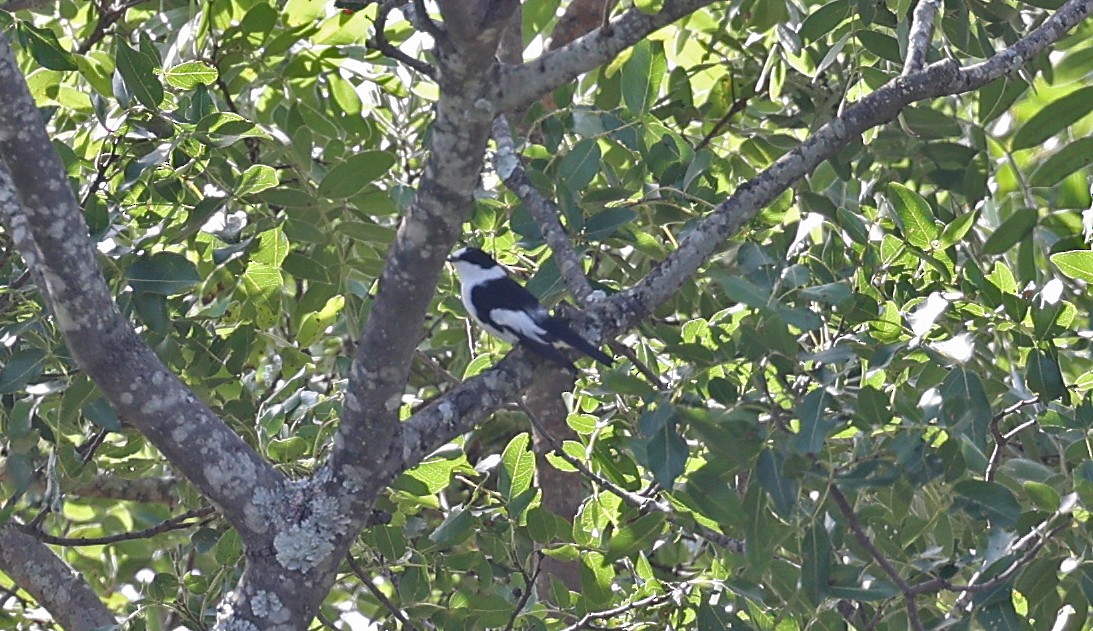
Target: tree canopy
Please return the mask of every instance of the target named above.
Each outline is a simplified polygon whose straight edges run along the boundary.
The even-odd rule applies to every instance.
[[[0,1],[0,229],[1,624],[79,629],[529,629],[1086,629],[1093,595],[1093,442],[1092,296],[1093,176],[1093,0],[740,0],[474,0],[115,2]],[[461,244],[484,248],[616,361],[611,369],[583,360],[576,376],[469,326],[446,257]]]

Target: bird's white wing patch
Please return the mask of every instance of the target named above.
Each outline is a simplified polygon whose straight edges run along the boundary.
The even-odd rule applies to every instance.
[[[499,325],[511,329],[519,335],[541,343],[546,343],[546,331],[536,323],[528,313],[523,311],[502,309],[493,309],[489,316]]]

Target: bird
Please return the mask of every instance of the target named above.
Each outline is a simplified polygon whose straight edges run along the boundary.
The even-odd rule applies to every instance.
[[[458,250],[447,259],[454,267],[461,283],[461,300],[468,313],[487,333],[513,344],[520,344],[537,354],[575,373],[577,368],[561,350],[567,348],[575,349],[609,367],[615,363],[613,359],[577,333],[562,319],[552,316],[533,294],[511,278],[505,268],[486,252],[476,247],[465,247]]]

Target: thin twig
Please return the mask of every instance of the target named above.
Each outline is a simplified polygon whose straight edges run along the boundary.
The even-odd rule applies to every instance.
[[[462,380],[457,377],[445,368],[431,356],[427,353],[419,349],[415,349],[415,357],[423,362],[433,371],[439,375],[452,386],[457,386],[462,384]]]
[[[885,573],[899,588],[906,602],[910,627],[916,631],[924,631],[919,618],[915,595],[910,586],[901,576],[889,560],[876,546],[869,537],[862,526],[858,516],[846,497],[833,482],[828,486],[830,495],[846,518],[849,526],[856,539],[869,553]]]
[[[744,109],[748,102],[746,98],[740,98],[735,100],[729,109],[717,122],[714,126],[700,141],[695,147],[696,152],[704,148],[709,145],[711,141],[719,135],[724,125],[735,115]]]
[[[1044,533],[1040,533],[1040,527],[1035,528],[1009,547],[1013,551],[1020,550],[1031,543],[1031,545],[1023,555],[1016,559],[1004,570],[984,583],[974,584],[974,577],[968,584],[958,588],[954,587],[945,589],[959,589],[960,593],[951,610],[953,612],[959,612],[964,609],[967,600],[972,594],[990,590],[1006,582],[1011,578],[1023,567],[1032,560],[1051,537],[1070,525],[1070,520],[1063,523]],[[1045,521],[1042,525],[1047,525]]]
[[[645,598],[607,610],[588,613],[581,617],[576,623],[565,628],[561,631],[575,631],[582,629],[589,628],[588,623],[594,620],[599,620],[608,619],[631,611],[659,605],[669,601],[673,594],[656,594]]]
[[[624,344],[612,341],[608,345],[613,351],[623,356],[631,362],[634,367],[661,391],[669,390],[669,386],[643,362],[639,360],[634,350]]]
[[[378,50],[387,56],[401,62],[433,80],[437,80],[437,71],[434,67],[403,52],[388,41],[385,34],[386,22],[393,5],[381,2],[375,23],[375,34],[370,43]]]
[[[447,35],[443,28],[431,19],[425,6],[424,0],[413,0],[414,9],[417,19],[415,24],[433,38],[434,42],[438,45],[447,43]]]
[[[492,133],[497,145],[495,169],[505,184],[522,202],[536,223],[552,251],[566,287],[579,305],[586,305],[594,291],[583,271],[582,257],[578,255],[559,219],[560,210],[556,204],[541,194],[531,181],[516,151],[507,119],[503,114],[494,119]]]
[[[542,550],[536,550],[535,555],[536,561],[535,568],[530,575],[524,570],[521,564],[517,563],[515,564],[525,580],[525,587],[513,611],[509,621],[504,630],[505,631],[512,631],[521,611],[526,605],[535,589],[534,584],[540,572],[542,565],[543,554]]]
[[[993,416],[989,424],[989,431],[995,442],[984,474],[985,480],[992,481],[1000,464],[1002,453],[1008,442],[1015,434],[1017,430],[1023,429],[1029,425],[1024,423],[1015,430],[1005,434],[1002,433],[999,426],[1002,420],[1009,415],[1014,413],[1025,407],[1039,403],[1039,396],[1032,399],[1017,401]]]
[[[365,587],[389,612],[407,628],[413,630],[417,628],[401,610],[376,586],[372,582],[366,571],[354,558],[351,553],[346,555],[346,559],[348,564],[354,573]]]
[[[79,54],[86,54],[92,47],[103,39],[107,33],[107,29],[121,19],[127,10],[150,0],[128,0],[115,6],[108,7],[97,3],[93,3],[99,11],[99,17],[89,37],[76,49]]]
[[[21,531],[32,536],[46,544],[72,547],[102,545],[107,545],[125,541],[148,538],[167,532],[204,524],[212,519],[205,519],[216,512],[213,506],[208,506],[195,509],[166,520],[153,527],[139,531],[99,537],[79,538],[70,538],[51,535],[25,525],[18,526]],[[199,519],[199,522],[189,522],[190,519]]]

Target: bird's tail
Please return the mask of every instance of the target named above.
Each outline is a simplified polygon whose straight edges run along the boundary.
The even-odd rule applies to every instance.
[[[609,367],[613,366],[614,360],[595,346],[586,340],[574,331],[564,322],[556,318],[552,317],[549,322],[550,327],[549,332],[557,339],[603,364]]]

